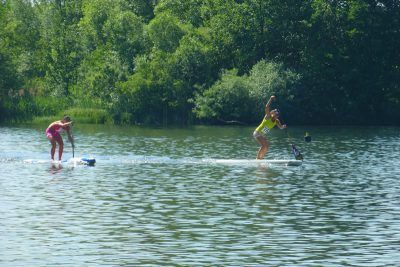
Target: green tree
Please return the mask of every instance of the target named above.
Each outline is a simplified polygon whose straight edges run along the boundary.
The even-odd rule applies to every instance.
[[[180,39],[186,34],[187,30],[184,24],[180,23],[177,18],[167,13],[161,13],[150,22],[147,29],[150,39],[154,46],[154,49],[166,52],[173,52],[178,48]]]
[[[125,81],[129,75],[128,68],[121,61],[117,53],[109,50],[106,46],[98,47],[98,48],[84,58],[78,70],[77,84],[75,87],[74,95],[80,104],[87,107],[91,105],[91,103],[100,103],[100,107],[108,108],[111,107],[112,100],[116,93],[116,82]]]
[[[27,82],[34,77],[41,75],[40,62],[40,32],[39,33],[40,26],[40,22],[36,14],[34,7],[30,1],[24,0],[14,0],[10,2],[10,8],[8,15],[7,30],[9,34],[9,48],[12,52],[14,64],[17,66],[17,74]]]
[[[51,94],[57,96],[69,96],[71,88],[76,84],[77,70],[83,57],[83,52],[81,40],[81,35],[78,24],[82,16],[80,0],[72,0],[66,1],[59,0],[49,3],[43,3],[42,10],[41,19],[43,23],[41,30],[43,38],[43,43],[46,54],[46,61],[47,65],[45,79],[48,88]]]
[[[134,13],[130,12],[126,12],[120,11],[109,18],[109,20],[105,23],[104,27],[104,31],[107,37],[107,43],[109,43],[113,50],[117,52],[119,56],[126,66],[132,71],[134,67],[134,58],[138,55],[144,53],[147,47],[147,39],[144,33],[144,26],[141,20]]]
[[[154,18],[154,8],[158,1],[156,0],[124,0],[124,2],[122,6],[124,10],[128,9],[133,12],[138,16],[142,18],[143,18],[143,20],[147,22]],[[127,6],[127,8],[124,7]]]
[[[258,121],[266,98],[273,94],[278,95],[278,104],[289,123],[358,124],[397,124],[400,120],[400,30],[400,3],[392,0],[359,0],[343,1],[321,0],[96,0],[10,0],[0,2],[0,118],[13,119],[54,112],[54,107],[70,105],[106,108],[114,117],[115,122],[168,124],[192,121],[193,114],[207,122],[237,121],[248,122]]]
[[[15,64],[15,60],[17,52],[13,48],[14,43],[15,45],[16,31],[15,33],[16,23],[12,16],[13,12],[13,5],[9,2],[0,2],[0,122],[4,120],[10,120],[18,116],[20,114],[16,114],[19,96],[19,92],[18,90],[22,84],[22,79],[18,72],[17,67]]]
[[[137,68],[136,72],[125,82],[117,84],[119,94],[114,105],[114,113],[117,118],[121,117],[122,112],[130,114],[130,122],[136,123],[157,124],[167,124],[171,109],[174,105],[173,101],[171,102],[174,87],[179,87],[180,83],[174,80],[170,73],[172,72],[173,60],[172,56],[168,53],[159,51],[152,54],[152,59],[150,60],[146,57],[141,57],[136,60]],[[118,107],[123,107],[122,109]]]
[[[155,9],[155,13],[156,15],[164,13],[168,13],[177,18],[182,22],[186,24],[190,24],[195,27],[199,27],[203,25],[202,8],[204,5],[205,0],[188,0],[184,1],[178,0],[160,0]]]
[[[219,67],[221,69],[228,69],[237,68],[240,74],[247,72],[256,61],[254,58],[254,41],[251,20],[252,15],[248,7],[244,4],[239,4],[232,0],[226,1],[208,1],[207,6],[203,8],[204,12],[204,17],[208,19],[204,23],[209,30],[211,38],[210,45],[213,49],[212,54],[212,58]]]
[[[343,74],[343,81],[346,89],[346,93],[349,97],[348,103],[351,108],[351,112],[358,115],[354,120],[361,123],[388,123],[392,124],[400,118],[399,106],[400,92],[399,88],[400,74],[400,67],[399,69],[400,56],[396,48],[400,46],[400,22],[398,18],[400,17],[400,4],[396,1],[351,1],[348,5],[346,35],[346,55],[348,59],[342,66],[347,66],[348,73]]]

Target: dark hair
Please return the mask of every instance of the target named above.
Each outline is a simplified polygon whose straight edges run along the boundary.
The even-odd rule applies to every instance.
[[[63,120],[68,122],[72,121],[71,120],[70,116],[66,115],[65,114]]]

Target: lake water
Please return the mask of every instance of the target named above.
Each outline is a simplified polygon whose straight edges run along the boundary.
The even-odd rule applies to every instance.
[[[48,161],[50,146],[44,135],[44,126],[0,126],[0,266],[399,266],[400,254],[400,130],[394,127],[294,127],[289,130],[291,139],[285,131],[275,130],[271,133],[271,147],[267,159],[292,159],[289,144],[292,139],[306,158],[301,167],[224,165],[212,163],[212,159],[254,159],[258,148],[252,137],[252,127],[200,127],[167,129],[76,125],[74,131],[76,142],[75,155],[93,155],[97,160],[96,167],[62,165],[53,167]],[[305,143],[302,137],[307,130],[314,137],[311,143]],[[72,157],[70,144],[66,143],[64,159]]]

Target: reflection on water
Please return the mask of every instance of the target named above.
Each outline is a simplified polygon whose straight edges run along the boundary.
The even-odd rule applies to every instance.
[[[198,127],[187,129],[157,129],[100,127],[76,129],[77,153],[94,155],[98,161],[95,167],[61,165],[53,166],[47,163],[49,145],[42,135],[42,129],[2,127],[0,131],[1,148],[0,155],[1,179],[0,209],[2,216],[0,223],[0,266],[162,266],[166,265],[181,266],[327,266],[397,266],[400,247],[400,170],[398,163],[400,134],[397,128],[307,128],[313,135],[312,143],[304,143],[301,138],[306,130],[301,128],[290,129],[306,160],[302,167],[268,166],[250,166],[207,164],[212,158],[254,158],[258,147],[251,137],[251,128],[219,127]],[[289,140],[277,130],[271,136],[270,159],[291,159]],[[66,143],[65,157],[71,156]],[[25,159],[35,159],[28,164]]]

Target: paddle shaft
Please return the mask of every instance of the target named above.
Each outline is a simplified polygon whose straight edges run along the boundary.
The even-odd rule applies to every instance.
[[[70,128],[70,134],[69,132],[70,137],[70,141],[72,146],[72,151],[73,157],[74,159],[74,142],[72,132],[72,125]]]

